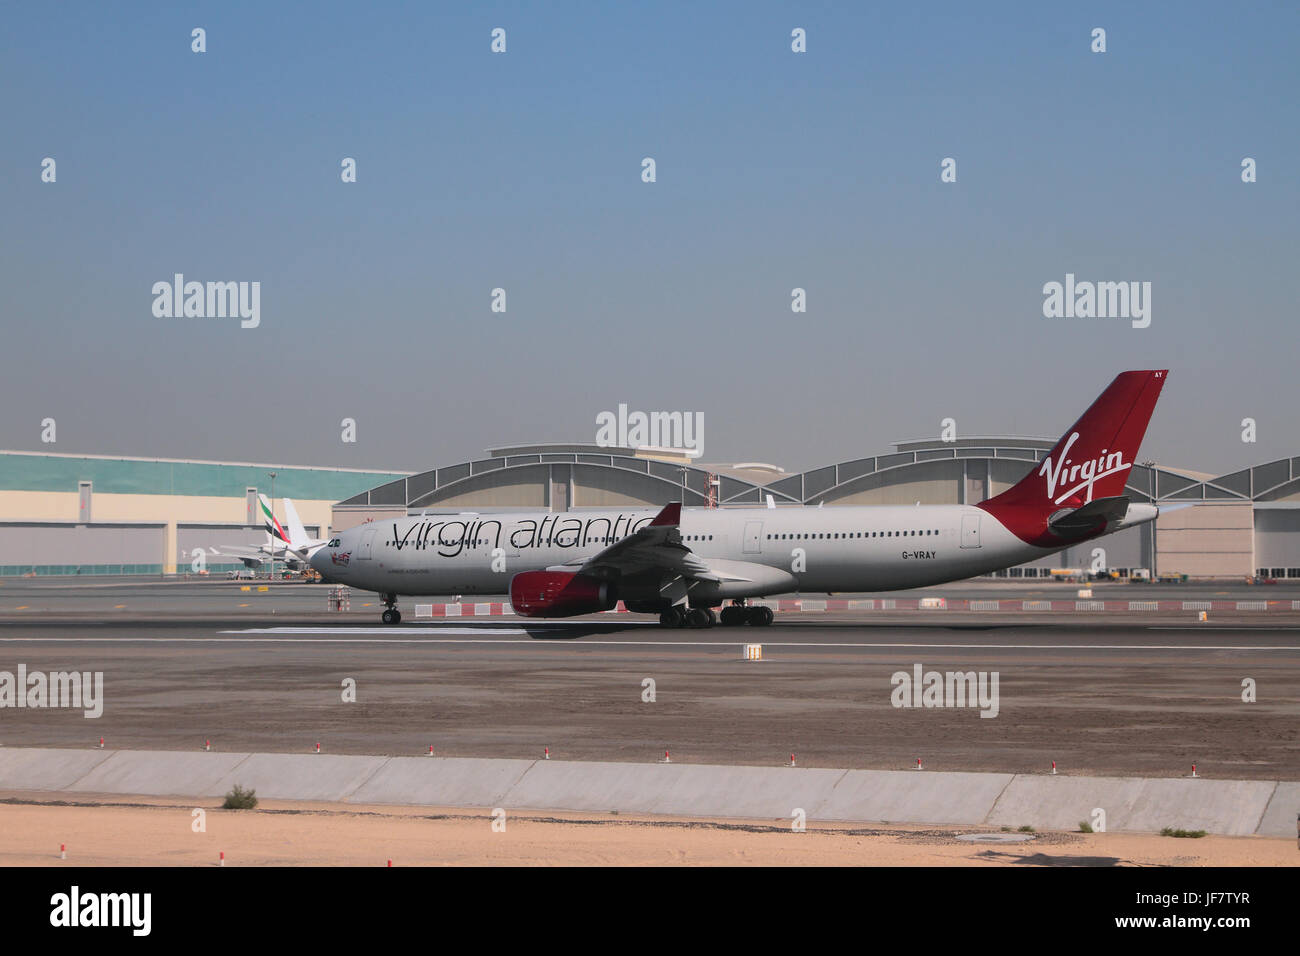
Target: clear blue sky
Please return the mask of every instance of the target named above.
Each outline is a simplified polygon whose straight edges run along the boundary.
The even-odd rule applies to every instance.
[[[1216,472],[1300,452],[1297,299],[1300,11],[1296,4],[623,4],[222,4],[24,4],[7,10],[0,59],[3,350],[0,354],[0,447],[418,469],[477,457],[488,444],[595,439],[597,413],[619,407],[705,413],[705,460],[773,460],[793,470],[885,450],[890,440],[937,434],[941,418],[955,417],[960,432],[1057,436],[1121,368],[1172,368],[1143,453],[1167,463]],[[261,328],[243,331],[234,319],[156,319],[150,287],[179,271],[189,279],[261,281]],[[1081,279],[1151,281],[1153,318],[1147,330],[1116,319],[1044,319],[1042,286],[1070,271]],[[58,444],[40,444],[40,419],[58,420]],[[342,417],[358,420],[358,444],[339,442]],[[1240,420],[1258,419],[1259,443],[1242,444]],[[939,183],[942,158],[958,160],[958,182]],[[342,157],[358,160],[358,183],[340,182]],[[1107,29],[1107,53],[1089,52],[1092,28]],[[794,286],[807,289],[808,313],[789,311]],[[191,53],[191,28],[207,29],[207,53]],[[792,28],[806,28],[808,53],[790,52]],[[1240,161],[1257,159],[1258,183],[1241,183]],[[507,30],[507,53],[489,52],[492,28]],[[490,312],[490,291],[507,289],[508,312]],[[640,182],[644,156],[656,158],[658,182]],[[57,160],[57,183],[39,181],[45,156]]]

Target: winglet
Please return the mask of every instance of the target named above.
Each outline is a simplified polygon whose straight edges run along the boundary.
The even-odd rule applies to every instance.
[[[680,524],[681,502],[673,502],[666,505],[652,521],[649,526],[651,527],[664,526],[676,526]]]

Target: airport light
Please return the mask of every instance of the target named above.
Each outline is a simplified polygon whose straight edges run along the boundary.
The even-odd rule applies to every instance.
[[[270,572],[269,579],[274,581],[275,573],[275,538],[271,535],[270,550]],[[271,481],[270,496],[271,517],[274,518],[274,483],[277,473],[273,471],[268,472]]]
[[[1158,515],[1157,510],[1157,518],[1150,521],[1151,559],[1151,576],[1154,581],[1158,581],[1157,533]],[[1149,468],[1150,502],[1158,508],[1157,495],[1157,481],[1156,462],[1152,460],[1142,461],[1143,466]]]

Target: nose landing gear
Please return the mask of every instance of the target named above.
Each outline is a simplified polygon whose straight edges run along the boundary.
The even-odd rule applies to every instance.
[[[387,609],[382,613],[381,618],[384,624],[397,624],[401,622],[401,612],[396,608],[397,594],[388,593],[383,595],[383,599]]]

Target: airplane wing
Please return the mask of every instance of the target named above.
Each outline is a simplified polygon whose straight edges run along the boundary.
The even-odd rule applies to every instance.
[[[590,558],[552,567],[547,570],[576,571],[592,577],[603,578],[632,575],[649,571],[669,572],[691,580],[710,581],[743,581],[747,578],[714,569],[682,542],[679,530],[681,503],[676,502],[666,505],[650,524],[604,549]]]
[[[232,558],[241,562],[247,567],[253,569],[259,568],[267,557],[266,552],[259,548],[253,547],[227,546],[222,548],[209,547],[209,553],[214,557]]]

